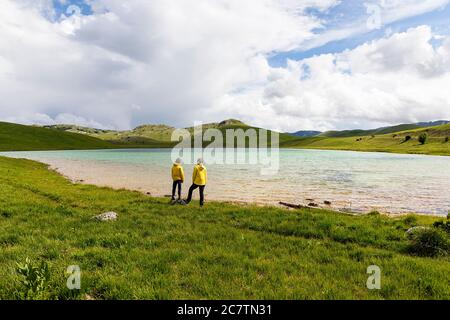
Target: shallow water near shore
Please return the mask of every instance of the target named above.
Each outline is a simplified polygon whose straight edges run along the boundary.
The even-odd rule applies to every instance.
[[[450,157],[341,151],[301,150],[281,149],[279,153],[280,168],[277,174],[265,176],[261,174],[261,165],[207,164],[209,180],[206,190],[206,199],[213,200],[244,202],[276,205],[280,201],[298,204],[308,204],[313,202],[325,208],[356,212],[368,212],[374,210],[387,213],[407,213],[411,212],[423,214],[446,215],[450,209]],[[171,193],[171,150],[163,149],[128,149],[124,150],[56,151],[28,152],[4,152],[0,155],[42,161],[74,181],[116,188],[124,188],[147,192],[154,196],[163,196]],[[191,181],[192,165],[185,165],[186,182],[183,186],[185,195]],[[331,206],[324,205],[326,201],[331,202]]]

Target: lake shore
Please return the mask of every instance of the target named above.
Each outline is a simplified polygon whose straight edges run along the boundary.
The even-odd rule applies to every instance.
[[[171,178],[169,172],[155,172],[149,173],[147,168],[135,166],[132,170],[126,170],[131,168],[115,164],[100,164],[94,161],[89,163],[66,160],[48,159],[40,162],[49,165],[49,169],[55,171],[74,183],[100,186],[101,187],[108,187],[117,190],[124,189],[132,191],[137,191],[150,196],[162,198],[170,196]],[[205,191],[207,200],[218,202],[225,202],[230,204],[284,207],[278,203],[281,201],[296,201],[296,203],[306,207],[312,203],[317,204],[317,208],[329,209],[337,211],[351,213],[350,208],[346,208],[347,202],[344,201],[336,202],[326,205],[322,202],[318,203],[317,199],[307,198],[298,201],[288,195],[278,194],[278,198],[270,197],[263,194],[246,196],[241,193],[241,189],[228,192],[219,185],[209,183]],[[191,183],[187,182],[183,186],[183,198],[187,197],[187,191]],[[143,176],[151,176],[151,179],[142,179]],[[198,194],[194,194],[194,199],[198,198]],[[188,179],[191,177],[187,174]]]
[[[376,211],[394,217],[413,213],[434,216],[445,216],[446,213],[419,212],[412,210],[393,210],[388,205],[382,206],[383,202],[389,202],[384,200],[381,195],[375,195],[373,199],[369,196],[363,197],[359,192],[356,196],[350,192],[346,194],[339,190],[333,193],[318,186],[312,190],[303,192],[292,187],[285,188],[282,181],[275,183],[271,181],[247,181],[243,179],[221,182],[221,175],[212,173],[206,192],[207,201],[225,202],[234,204],[283,207],[280,202],[290,203],[304,207],[319,208],[352,214],[365,214]],[[56,158],[33,159],[46,164],[53,170],[75,183],[92,185],[137,191],[155,197],[167,197],[171,191],[170,165],[164,165],[154,168],[139,164],[130,165],[116,162],[85,160],[72,160]],[[183,186],[183,197],[187,197],[187,190],[190,185],[190,167],[186,167],[187,182]],[[198,195],[194,194],[194,200]]]

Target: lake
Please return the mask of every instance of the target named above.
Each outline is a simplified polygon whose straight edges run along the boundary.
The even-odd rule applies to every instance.
[[[304,150],[280,149],[280,168],[278,174],[271,176],[262,176],[259,165],[207,165],[209,181],[206,191],[207,200],[217,200],[266,204],[276,204],[280,201],[298,204],[316,203],[323,207],[360,213],[376,210],[388,213],[413,213],[446,215],[450,209],[450,157],[340,151]],[[4,152],[0,154],[5,156],[31,159],[50,164],[56,170],[74,181],[116,188],[126,188],[150,193],[155,196],[164,196],[171,192],[171,170],[170,150],[144,149],[128,149],[124,150],[63,151],[27,152]],[[183,186],[185,195],[191,181],[192,165],[185,165],[186,182]],[[324,205],[325,200],[331,202],[331,206]]]

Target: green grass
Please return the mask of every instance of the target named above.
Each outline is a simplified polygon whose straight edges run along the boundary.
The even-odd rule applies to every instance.
[[[0,299],[15,299],[23,292],[15,268],[17,262],[24,262],[28,256],[36,266],[42,261],[48,262],[50,274],[49,286],[38,298],[47,299],[185,299],[448,299],[450,295],[449,257],[427,258],[412,256],[407,249],[409,243],[404,231],[414,225],[429,225],[438,219],[430,217],[410,217],[394,219],[378,215],[353,216],[326,211],[309,209],[293,211],[278,208],[243,206],[210,202],[201,210],[196,202],[188,206],[169,206],[167,199],[153,198],[134,192],[71,183],[42,164],[26,160],[0,158]],[[65,269],[70,265],[80,265],[82,272],[82,289],[74,292],[67,290]],[[382,269],[382,290],[366,289],[367,267],[374,264]],[[92,216],[111,210],[119,213],[118,221],[106,223],[93,220]]]
[[[68,132],[64,132],[40,127],[20,125],[16,124],[0,122],[0,151],[44,150],[77,149],[89,149],[110,148],[114,146],[111,143],[104,141],[85,135],[76,134]]]
[[[142,137],[128,137],[111,141],[103,140],[90,135],[66,131],[60,128],[29,126],[10,123],[0,122],[0,151],[26,151],[49,150],[63,150],[96,149],[131,148],[164,148],[171,147],[173,144],[162,141],[159,141]]]
[[[446,137],[450,137],[450,125],[443,125],[441,126],[403,131],[389,134],[351,137],[325,137],[321,136],[308,138],[299,138],[282,141],[281,146],[287,148],[302,148],[313,149],[344,150],[399,153],[422,154],[450,156],[450,142],[446,142]],[[418,140],[419,135],[423,132],[429,133],[429,139],[425,145],[421,145]],[[409,135],[412,139],[405,143],[405,137]]]

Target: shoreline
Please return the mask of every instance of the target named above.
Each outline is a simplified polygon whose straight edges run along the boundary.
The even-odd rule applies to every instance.
[[[329,211],[339,214],[343,214],[353,216],[362,216],[369,215],[375,212],[383,216],[386,216],[390,218],[401,218],[410,215],[414,215],[428,217],[444,218],[445,214],[431,214],[412,212],[405,212],[393,213],[375,210],[367,212],[360,212],[348,210],[340,210],[327,205],[311,206],[304,204],[309,201],[306,201],[302,204],[298,203],[293,204],[301,207],[297,209],[288,207],[278,202],[269,203],[238,200],[227,200],[210,197],[207,202],[221,203],[243,207],[278,208],[284,209],[287,211],[295,211],[303,209]],[[171,197],[168,195],[154,195],[147,191],[137,188],[129,188],[102,184],[90,183],[82,179],[73,178],[69,176],[61,169],[51,164],[45,162],[26,159],[26,160],[38,162],[46,166],[49,171],[53,171],[72,183],[75,184],[96,186],[97,187],[105,187],[116,191],[123,190],[140,193],[145,196],[149,197],[162,199]],[[197,197],[194,196],[194,200],[198,200]],[[304,199],[307,200],[313,200],[311,199]]]
[[[352,190],[348,188],[330,188],[314,183],[299,189],[294,184],[277,179],[252,179],[240,174],[228,177],[228,169],[218,167],[213,169],[206,193],[206,201],[211,202],[218,202],[248,206],[273,207],[294,210],[280,204],[281,202],[308,209],[318,209],[353,215],[364,215],[375,212],[392,217],[399,217],[411,214],[423,216],[444,217],[448,214],[443,201],[440,210],[435,211],[426,205],[430,200],[426,197],[423,203],[419,197],[412,202],[405,198],[386,197],[384,192],[379,192],[361,194],[361,190]],[[164,198],[171,193],[171,179],[169,171],[170,167],[166,164],[151,165],[139,163],[123,163],[107,160],[75,158],[71,159],[25,155],[18,157],[42,163],[49,168],[73,183],[106,187],[116,190],[128,190],[138,192],[156,198]],[[190,185],[187,181],[183,186],[183,198],[187,197],[187,190]],[[185,172],[190,172],[190,167],[186,165]],[[194,199],[198,199],[198,194],[194,193]],[[437,197],[436,202],[441,198]]]
[[[426,156],[439,157],[450,157],[450,153],[429,153],[407,152],[384,150],[361,150],[342,148],[344,149],[336,148],[308,147],[294,147],[290,146],[288,147],[284,147],[280,146],[279,149],[282,150],[304,150],[327,151],[357,152],[360,153],[379,153],[383,154],[406,155]],[[27,149],[19,150],[10,150],[12,149],[4,150],[0,149],[0,153],[17,152],[47,152],[70,151],[89,151],[126,150],[132,150],[137,149],[146,150],[144,149],[153,150],[168,150],[173,149],[173,146],[165,147],[160,147],[144,146],[139,145],[135,146],[117,146],[109,148],[100,148],[78,149],[35,149],[31,150]]]

